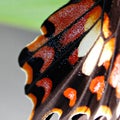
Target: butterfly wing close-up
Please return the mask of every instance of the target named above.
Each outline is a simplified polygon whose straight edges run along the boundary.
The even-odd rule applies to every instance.
[[[25,87],[25,93],[32,99],[34,106],[31,114],[29,119],[32,120],[120,120],[120,0],[71,0],[70,1],[51,15],[44,22],[41,27],[41,35],[37,37],[34,41],[26,46],[21,52],[19,59],[19,64],[22,69],[26,72],[27,76],[27,81]]]

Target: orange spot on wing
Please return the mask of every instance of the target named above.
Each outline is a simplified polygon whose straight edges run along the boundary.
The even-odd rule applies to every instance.
[[[95,77],[91,82],[89,88],[92,93],[96,93],[97,95],[97,100],[100,100],[104,91],[105,84],[104,81],[104,76],[97,76],[99,77]]]
[[[71,88],[67,88],[64,92],[65,93],[63,93],[66,98],[70,99],[69,105],[70,107],[74,106],[75,103],[77,98],[77,93],[75,89]]]
[[[76,109],[71,116],[71,119],[74,115],[81,114],[86,114],[88,119],[89,119],[89,118],[91,114],[91,112],[90,108],[89,108],[86,106],[81,106],[77,108]]]
[[[31,84],[32,83],[33,75],[33,71],[30,65],[26,62],[25,63],[23,67],[23,69],[26,73],[27,79],[27,84]]]
[[[45,92],[44,96],[42,100],[42,103],[47,99],[51,92],[52,88],[52,81],[48,78],[44,78],[40,80],[35,84],[39,87],[43,87],[45,91]]]
[[[109,31],[110,22],[109,18],[107,14],[104,15],[103,30],[103,33],[105,37],[106,38],[107,38],[112,34],[110,30]]]
[[[116,89],[116,97],[120,99],[120,82],[118,82]]]
[[[46,118],[50,117],[48,116],[55,113],[59,114],[58,115],[58,118],[55,119],[59,119],[63,112],[61,109],[57,108],[53,108],[53,109],[49,111],[46,113],[45,114],[42,118],[42,120],[48,120]]]
[[[106,69],[110,68],[109,67],[109,63],[113,55],[115,48],[115,38],[111,38],[105,45],[103,49],[103,51],[99,61],[98,66],[101,66],[103,64]],[[107,65],[107,63],[108,63],[108,64]]]
[[[41,29],[41,31],[43,34],[47,34],[47,30],[45,26],[42,26]]]
[[[29,120],[32,120],[35,112],[35,108],[37,103],[37,98],[31,93],[28,94],[29,98],[31,98],[31,99],[33,103],[33,108],[31,113],[29,117]]]
[[[109,83],[112,87],[116,88],[116,95],[119,99],[120,97],[120,54],[118,54],[115,60],[111,74],[110,73]]]
[[[58,113],[60,117],[62,115],[63,111],[61,109],[57,108],[53,108],[52,111],[54,113]]]
[[[40,68],[40,72],[44,72],[50,65],[54,59],[55,52],[53,48],[48,46],[43,46],[45,47],[42,47],[39,51],[34,54],[34,57],[39,57],[43,59],[44,61],[44,63],[41,69]]]
[[[27,47],[30,52],[32,52],[38,49],[39,48],[49,40],[45,37],[46,36],[41,35],[37,37],[34,41],[29,44],[28,45]]]
[[[100,6],[96,6],[95,8],[94,6],[94,9],[90,11],[87,17],[88,17],[86,22],[85,25],[85,31],[89,29],[98,19],[101,15],[102,10]],[[99,31],[99,27],[98,25],[98,29]]]

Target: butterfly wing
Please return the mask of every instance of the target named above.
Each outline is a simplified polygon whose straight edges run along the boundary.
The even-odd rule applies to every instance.
[[[28,76],[25,88],[25,93],[33,100],[34,106],[30,119],[37,120],[48,120],[58,118],[56,119],[66,120],[70,119],[74,120],[81,119],[111,119],[114,114],[114,118],[119,117],[114,112],[119,103],[119,84],[118,79],[114,82],[113,77],[119,75],[120,68],[116,71],[120,64],[119,51],[120,46],[117,44],[118,40],[115,34],[112,33],[109,28],[110,24],[110,20],[107,13],[105,9],[107,2],[100,0],[96,1],[90,0],[74,0],[76,1],[71,0],[70,2],[61,8],[49,17],[43,24],[41,28],[42,34],[36,38],[33,42],[24,48],[19,57],[19,63],[22,68],[26,71]],[[114,87],[114,83],[117,85]],[[117,75],[114,73],[118,73]]]

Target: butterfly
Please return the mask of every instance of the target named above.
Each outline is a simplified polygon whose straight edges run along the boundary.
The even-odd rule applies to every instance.
[[[25,87],[25,93],[32,99],[34,106],[31,115],[29,119],[32,120],[119,120],[120,118],[120,54],[120,0],[71,0],[70,1],[51,15],[44,22],[41,27],[41,35],[37,37],[34,41],[26,46],[21,52],[19,59],[19,64],[22,69],[26,72],[27,76],[27,81]]]

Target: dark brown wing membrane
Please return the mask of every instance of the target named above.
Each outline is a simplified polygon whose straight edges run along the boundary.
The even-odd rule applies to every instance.
[[[70,2],[50,16],[42,25],[41,30],[43,34],[39,36],[30,44],[24,48],[19,57],[19,63],[22,68],[26,71],[28,76],[25,88],[25,93],[33,100],[34,106],[31,116],[31,120],[83,120],[81,119],[88,120],[86,119],[95,120],[110,120],[110,119],[114,120],[118,118],[120,114],[118,109],[120,96],[120,83],[118,78],[120,78],[120,46],[118,34],[120,23],[118,18],[117,21],[116,29],[110,32],[110,21],[112,21],[112,15],[109,19],[110,8],[109,10],[107,9],[111,7],[112,0],[108,1],[102,0],[71,0]],[[114,5],[118,2],[114,1]]]

